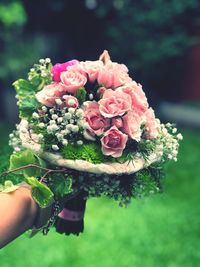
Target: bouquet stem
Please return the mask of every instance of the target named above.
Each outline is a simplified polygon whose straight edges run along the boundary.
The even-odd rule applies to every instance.
[[[84,216],[86,205],[86,196],[85,192],[82,191],[77,195],[70,199],[66,201],[62,210],[59,214],[57,219],[55,223],[56,231],[59,233],[67,235],[74,234],[74,235],[78,235],[83,232],[84,228]]]

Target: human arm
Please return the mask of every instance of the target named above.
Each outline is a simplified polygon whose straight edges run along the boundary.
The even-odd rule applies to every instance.
[[[39,208],[35,201],[32,199],[30,190],[25,187],[21,187],[11,193],[0,193],[0,248],[1,248],[32,227],[36,219],[39,209]]]

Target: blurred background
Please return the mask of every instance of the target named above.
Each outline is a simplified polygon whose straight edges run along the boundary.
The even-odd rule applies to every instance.
[[[33,64],[41,58],[50,57],[54,63],[67,61],[72,59],[87,60],[96,60],[104,49],[109,50],[112,60],[126,64],[130,70],[130,76],[142,84],[150,103],[162,121],[171,121],[176,123],[184,137],[180,150],[178,162],[167,165],[167,176],[164,182],[164,193],[141,200],[136,200],[126,209],[119,208],[115,202],[104,199],[95,199],[88,201],[85,233],[79,237],[67,237],[56,235],[52,230],[47,238],[39,235],[30,241],[25,235],[18,239],[0,252],[0,267],[7,267],[14,266],[49,267],[53,266],[110,267],[116,266],[123,267],[190,267],[199,266],[200,258],[199,246],[200,242],[200,210],[199,206],[200,168],[199,160],[200,156],[200,0],[142,0],[138,1],[124,0],[42,0],[0,0],[0,129],[1,133],[0,144],[0,165],[8,159],[9,149],[7,145],[9,132],[18,120],[18,114],[14,90],[11,84],[18,78],[25,78],[27,72]]]

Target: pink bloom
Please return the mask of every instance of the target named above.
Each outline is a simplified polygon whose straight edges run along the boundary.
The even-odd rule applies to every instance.
[[[69,107],[76,108],[79,106],[79,103],[76,97],[69,95],[64,95],[63,98],[64,100],[62,105],[61,106],[62,109],[64,107],[71,108]]]
[[[126,66],[122,64],[115,63],[110,61],[108,61],[99,71],[97,79],[98,83],[99,84],[107,88],[115,88],[123,85],[126,83],[131,81],[131,79],[128,74],[128,70]]]
[[[76,60],[72,60],[64,63],[58,63],[53,66],[51,70],[53,76],[53,80],[57,82],[60,82],[60,76],[62,72],[67,70],[69,66],[71,66],[76,64],[80,61]]]
[[[122,116],[126,111],[130,110],[131,106],[131,97],[127,94],[122,91],[123,90],[118,89],[114,91],[112,89],[107,89],[103,95],[103,97],[99,102],[99,108],[100,112],[104,117],[111,118],[117,116]]]
[[[77,64],[70,66],[69,66],[67,70],[73,72],[77,72],[83,75],[87,78],[87,72],[86,74],[84,67],[85,63],[86,62],[82,61]]]
[[[150,108],[145,112],[144,117],[145,115],[145,131],[146,129],[145,134],[145,138],[148,139],[153,139],[158,137],[160,127],[160,123],[159,120],[156,119],[155,116],[154,112],[152,108]]]
[[[37,101],[44,105],[50,107],[54,106],[56,102],[55,101],[65,94],[66,89],[65,86],[60,83],[57,83],[55,82],[51,84],[46,86],[40,91],[36,94]]]
[[[66,91],[66,92],[70,93],[75,94],[77,90],[85,85],[87,81],[86,77],[82,74],[78,72],[74,72],[74,71],[69,70],[61,73],[61,80],[64,85],[65,85]]]
[[[84,109],[85,114],[85,118],[87,125],[87,129],[88,131],[97,135],[101,135],[109,126],[109,119],[105,118],[100,114],[99,110],[99,106],[97,102],[93,101],[87,101],[85,104],[85,111]]]
[[[97,90],[97,94],[98,93],[101,98],[107,89],[105,87],[101,87]]]
[[[84,129],[83,134],[84,138],[87,140],[91,141],[95,141],[95,133],[90,131],[89,129]]]
[[[106,131],[103,137],[101,138],[102,152],[105,155],[115,157],[119,157],[122,155],[124,148],[125,150],[126,143],[128,139],[128,136],[120,131],[118,129],[116,126],[112,126],[107,132]]]
[[[112,125],[117,127],[118,128],[122,128],[123,126],[123,121],[121,117],[114,117],[116,118],[112,118]]]
[[[110,56],[107,50],[104,50],[102,54],[100,55],[99,60],[100,60],[105,64],[111,61]]]
[[[142,89],[141,85],[139,85],[135,82],[133,81],[126,86],[121,87],[124,93],[126,93],[131,97],[132,103],[132,110],[138,114],[141,115],[147,110],[149,105],[148,104],[146,96],[143,90]]]
[[[143,123],[142,117],[141,117],[137,114],[132,111],[129,111],[123,118],[123,131],[128,134],[130,138],[136,140],[136,141],[140,141],[141,136],[142,132],[141,127],[142,121]]]
[[[98,60],[96,61],[89,61],[81,62],[83,69],[88,76],[88,78],[90,82],[94,82],[96,79],[97,81],[97,79],[99,72],[103,67],[103,62]]]

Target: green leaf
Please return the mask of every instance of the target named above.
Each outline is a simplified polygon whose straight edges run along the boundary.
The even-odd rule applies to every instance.
[[[7,180],[6,180],[3,186],[3,184],[0,184],[0,192],[9,193],[14,191],[20,187],[17,185],[15,185],[11,182],[13,181]]]
[[[32,196],[34,200],[38,203],[41,208],[44,208],[48,206],[52,200],[54,195],[52,191],[51,191],[49,187],[44,184],[40,182],[34,177],[28,177],[24,180],[32,187]]]
[[[43,159],[38,156],[39,155],[34,154],[34,155],[36,158],[38,162],[40,167],[46,168],[46,163]]]
[[[64,174],[60,174],[56,173],[58,174],[53,174],[51,177],[49,186],[56,196],[61,197],[63,197],[68,194],[72,192],[72,177],[70,176],[65,176]]]
[[[86,98],[86,91],[84,87],[83,87],[79,89],[78,89],[75,95],[75,96],[78,100],[80,105],[84,102],[85,102]]]
[[[10,165],[9,169],[11,170],[14,169],[31,164],[37,165],[40,166],[40,161],[39,161],[37,156],[35,156],[31,150],[24,150],[11,155],[10,158]],[[22,170],[17,171],[16,173],[25,175],[26,176],[37,176],[41,175],[41,170],[38,168],[34,167],[30,167]]]
[[[16,91],[19,96],[26,94],[24,93],[29,93],[29,95],[32,90],[33,92],[35,88],[34,87],[29,81],[23,79],[19,79],[13,83],[13,85]]]
[[[30,119],[33,112],[37,110],[38,109],[40,105],[35,96],[36,86],[35,86],[28,81],[23,79],[19,79],[13,83],[13,87],[14,86],[17,93],[18,102],[20,117]]]
[[[30,119],[32,116],[33,112],[37,110],[38,109],[40,105],[36,99],[34,95],[28,95],[28,96],[21,98],[19,98],[18,104],[20,113],[19,111],[20,118],[25,118]]]
[[[42,80],[39,74],[37,75],[36,75],[30,79],[32,80],[30,81],[32,85],[36,88],[40,87],[39,86],[42,82]]]

